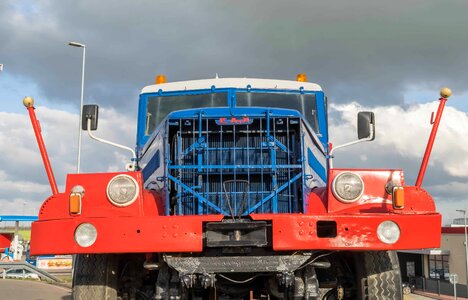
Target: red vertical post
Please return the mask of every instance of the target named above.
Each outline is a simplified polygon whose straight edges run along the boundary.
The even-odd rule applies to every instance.
[[[33,98],[29,97],[24,97],[23,102],[29,113],[29,115],[35,135],[39,148],[43,161],[50,185],[52,190],[52,194],[54,195],[58,194],[58,190],[54,175],[52,169],[48,156],[44,142],[42,137],[41,132],[40,126],[35,114],[34,109],[34,102]]]
[[[447,98],[451,96],[452,92],[449,88],[443,88],[440,92],[441,97],[435,119],[433,122],[431,119],[432,127],[431,133],[430,135],[425,152],[416,182],[415,186],[420,187],[424,178],[424,177],[429,159],[435,139],[438,129],[438,128],[442,115]]]

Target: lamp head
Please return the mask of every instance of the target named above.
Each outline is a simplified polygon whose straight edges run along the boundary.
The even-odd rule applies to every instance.
[[[85,44],[83,44],[76,42],[70,42],[67,44],[71,46],[85,48]]]
[[[23,99],[23,103],[26,108],[33,107],[34,105],[34,99],[32,97],[28,96]]]
[[[440,96],[443,98],[449,98],[452,94],[452,92],[450,88],[446,87],[445,87],[440,90]]]

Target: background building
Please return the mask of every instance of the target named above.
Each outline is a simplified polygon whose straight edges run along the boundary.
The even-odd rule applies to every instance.
[[[424,277],[424,288],[429,289],[436,286],[442,294],[449,294],[453,293],[453,287],[449,282],[449,274],[454,273],[458,275],[458,283],[457,287],[458,295],[464,297],[468,297],[466,284],[468,275],[466,270],[465,237],[464,219],[460,218],[454,220],[450,226],[442,227],[441,232],[441,243],[440,248],[436,249],[411,250],[399,251],[398,255],[400,260],[401,273],[403,282],[415,281],[422,288]]]

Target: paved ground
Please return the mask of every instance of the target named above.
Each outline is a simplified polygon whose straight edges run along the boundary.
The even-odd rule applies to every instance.
[[[408,295],[404,295],[404,296],[403,300],[424,300],[433,299],[435,298],[431,298],[420,295],[415,294],[412,294]]]
[[[443,295],[439,295],[432,293],[423,292],[419,290],[417,290],[413,293],[415,293],[422,296],[424,296],[428,297],[423,299],[429,299],[446,300],[451,300],[455,298],[453,296]],[[468,300],[467,298],[459,297],[456,298],[459,300]]]
[[[49,284],[38,281],[24,280],[4,279],[0,279],[0,298],[3,299],[28,300],[71,300],[71,290],[67,288],[62,287]]]
[[[71,289],[38,281],[5,279],[0,279],[0,299],[30,300],[71,300]],[[426,293],[423,296],[421,291],[415,291],[419,294],[404,295],[403,300],[417,300],[446,299],[454,299],[450,296],[441,296]],[[466,298],[457,298],[461,300]]]

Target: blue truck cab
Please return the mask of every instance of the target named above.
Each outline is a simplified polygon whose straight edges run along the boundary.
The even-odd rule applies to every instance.
[[[240,217],[254,213],[293,213],[302,212],[306,209],[308,191],[318,186],[325,186],[327,179],[326,155],[328,146],[328,132],[325,96],[320,86],[310,82],[241,78],[217,78],[211,79],[157,84],[145,87],[141,93],[139,103],[137,141],[137,154],[146,187],[161,191],[166,199],[166,215],[221,214]]]

